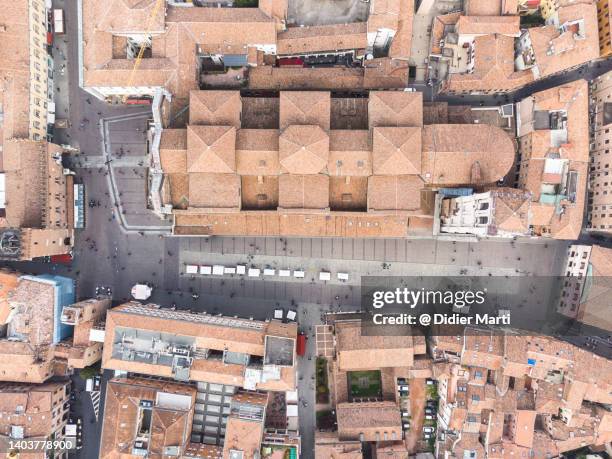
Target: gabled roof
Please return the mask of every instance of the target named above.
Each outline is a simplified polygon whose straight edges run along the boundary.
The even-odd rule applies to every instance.
[[[398,406],[395,402],[387,401],[379,402],[343,403],[337,404],[337,411],[338,433],[340,439],[355,440],[360,439],[361,434],[364,441],[386,441],[401,440],[402,431],[401,424],[400,410]]]
[[[292,125],[283,131],[279,140],[279,159],[283,171],[294,174],[317,174],[325,170],[328,162],[329,154],[329,136],[319,126],[299,125]]]
[[[330,151],[328,167],[328,173],[332,176],[368,176],[372,174],[372,166],[369,130],[332,130],[330,133]]]
[[[173,173],[186,173],[187,129],[164,129],[162,132],[161,140],[159,148],[161,165],[164,172],[168,174]]]
[[[242,105],[239,91],[231,91],[197,90],[190,92],[189,103],[189,124],[194,125],[216,125],[233,126],[238,129],[240,128],[240,121]]]
[[[233,174],[220,174],[214,173],[210,174],[202,173],[188,173],[189,187],[189,207],[214,208],[229,208],[238,209],[240,206],[240,176]]]
[[[368,104],[369,127],[382,126],[423,126],[422,92],[388,91],[371,91]]]
[[[279,121],[280,129],[284,129],[291,125],[317,125],[328,131],[330,128],[331,106],[330,93],[327,91],[281,91],[280,96],[280,119]]]
[[[236,153],[237,173],[241,175],[277,175],[280,167],[279,162],[279,136],[277,130],[267,129],[241,129],[237,131],[236,146]]]
[[[498,127],[490,125],[466,124],[440,124],[424,126],[423,130],[422,143],[423,141],[422,175],[427,183],[442,185],[461,185],[494,183],[504,177],[510,170],[514,161],[515,153],[515,147],[513,141],[507,133]]]
[[[394,175],[417,174],[421,174],[421,129],[416,127],[375,127],[373,130],[373,173],[376,175]]]
[[[395,210],[417,210],[421,208],[421,191],[424,187],[424,183],[421,177],[416,175],[388,176],[375,176],[368,177],[368,211]]]
[[[96,28],[105,32],[120,33],[139,32],[160,33],[164,32],[165,5],[163,4],[156,9],[157,0],[112,0],[108,2],[93,2],[99,5]],[[154,11],[155,11],[155,16],[153,20],[150,19]]]
[[[487,35],[493,33],[515,37],[518,37],[520,33],[520,18],[517,14],[516,16],[461,16],[456,25],[457,34],[480,35]]]
[[[321,174],[305,175],[284,174],[279,177],[279,207],[287,209],[291,208],[302,209],[325,209],[329,207],[329,177]]]
[[[225,126],[196,126],[190,125],[187,129],[187,171],[191,173],[231,173],[236,171],[235,156],[236,132],[235,127]]]
[[[357,23],[339,24],[304,27],[291,27],[284,31],[278,34],[277,52],[279,55],[284,54],[295,54],[328,51],[363,49],[367,48],[367,24],[363,23]]]

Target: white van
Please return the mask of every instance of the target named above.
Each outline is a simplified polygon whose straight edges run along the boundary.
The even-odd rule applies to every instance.
[[[284,314],[284,313],[283,309],[275,309],[274,312],[274,319],[281,320],[283,320]]]
[[[319,280],[324,281],[329,281],[331,278],[331,273],[323,271],[319,273]]]
[[[246,274],[246,266],[244,265],[238,265],[237,264],[236,269],[237,274],[242,275]]]
[[[199,268],[198,265],[195,265],[187,264],[185,268],[186,275],[187,274],[196,274],[199,272]]]
[[[224,270],[224,274],[235,274],[236,272],[236,268],[234,267],[225,267]]]
[[[301,270],[294,270],[293,274],[295,278],[304,278],[305,276],[305,272]]]
[[[220,265],[214,265],[212,270],[212,274],[215,275],[221,275],[221,277],[224,273],[224,266]]]
[[[200,274],[205,275],[211,275],[212,271],[212,267],[208,265],[201,265],[200,268]]]
[[[297,316],[297,312],[294,310],[288,310],[287,315],[287,320],[291,321],[295,321],[295,320]]]
[[[338,280],[344,281],[348,281],[349,280],[349,276],[348,273],[338,272],[337,275]]]
[[[248,273],[248,277],[259,277],[261,273],[260,269],[254,268],[249,268]]]
[[[263,275],[266,276],[275,276],[276,272],[275,269],[269,268],[265,268],[263,272]]]

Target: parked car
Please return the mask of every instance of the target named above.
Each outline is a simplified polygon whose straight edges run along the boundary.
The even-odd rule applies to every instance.
[[[424,439],[428,440],[432,438],[432,435],[430,434],[424,434],[423,437]]]
[[[93,379],[93,390],[96,391],[100,391],[101,383],[101,378],[99,375],[95,375]]]
[[[434,420],[435,418],[435,416],[430,414],[426,414],[425,417],[426,420]]]
[[[435,409],[431,407],[427,407],[425,410],[426,415],[427,414],[431,414],[430,415],[436,414],[436,410]]]
[[[427,426],[423,427],[423,432],[426,433],[434,433],[435,431],[435,427],[431,426]]]
[[[410,422],[406,421],[404,423],[403,421],[403,426],[404,430],[406,430],[410,428]]]
[[[435,385],[436,383],[437,382],[432,379],[428,378],[426,380],[426,384],[429,385]]]

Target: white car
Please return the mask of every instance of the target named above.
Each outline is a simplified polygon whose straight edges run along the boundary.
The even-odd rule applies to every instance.
[[[275,309],[274,312],[274,319],[281,320],[283,320],[284,314],[284,310],[282,309]]]
[[[427,426],[423,427],[423,432],[426,433],[433,433],[435,432],[435,428],[431,426]]]
[[[434,415],[426,414],[425,417],[426,420],[434,420],[435,418],[435,416]]]

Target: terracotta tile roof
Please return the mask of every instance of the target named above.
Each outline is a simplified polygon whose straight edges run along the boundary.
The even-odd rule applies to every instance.
[[[347,24],[340,24],[305,27],[291,27],[284,31],[278,33],[277,52],[280,55],[287,55],[318,52],[346,50],[352,50],[365,49],[367,46],[367,38],[366,34],[367,28],[366,23],[351,23]]]
[[[175,232],[180,235],[201,234],[266,236],[276,235],[280,236],[321,237],[404,237],[408,234],[429,234],[433,226],[433,218],[409,217],[399,215],[375,215],[364,213],[346,213],[338,212],[315,214],[311,213],[283,212],[274,211],[270,212],[243,212],[231,214],[226,213],[186,214],[176,211],[175,216]]]
[[[139,421],[141,399],[154,403],[151,409],[151,433],[148,445],[148,454],[154,457],[163,457],[165,448],[169,446],[178,446],[182,449],[188,440],[195,401],[196,391],[194,386],[158,380],[131,378],[114,378],[107,384],[100,456],[102,458],[113,458],[131,454],[136,438],[136,431]],[[184,409],[160,406],[157,401],[159,393],[166,393],[187,396],[190,400],[190,405]]]
[[[283,209],[324,209],[329,208],[329,177],[324,175],[306,175],[284,174],[279,177],[279,207]]]
[[[583,3],[565,6],[558,8],[558,19],[561,26],[568,22],[583,20],[583,38],[576,37],[571,25],[565,33],[551,25],[528,29],[540,77],[544,77],[576,66],[599,57],[599,42],[598,33],[597,10],[595,3],[587,4]]]
[[[235,159],[236,131],[234,127],[226,126],[199,126],[189,125],[187,129],[187,171],[191,173],[228,173],[235,172],[236,168]]]
[[[422,174],[426,183],[441,185],[460,185],[493,183],[504,177],[513,165],[515,153],[515,146],[509,135],[500,128],[489,125],[448,125],[431,125],[423,127],[423,141]]]
[[[442,50],[440,44],[449,28],[457,23],[462,14],[461,12],[454,12],[435,16],[433,22],[431,35],[432,37],[431,54],[441,54]]]
[[[592,267],[593,276],[612,277],[612,249],[603,247],[598,245],[593,245],[591,248],[591,252],[590,256],[589,261]]]
[[[277,175],[280,169],[279,156],[279,136],[278,131],[270,129],[241,129],[237,131],[236,142],[236,170],[239,175]]]
[[[279,123],[281,131],[282,130],[292,125],[317,125],[328,132],[330,128],[331,105],[330,93],[321,91],[317,92],[309,91],[280,91],[280,118]]]
[[[41,227],[43,223],[43,217],[48,197],[47,193],[48,179],[45,170],[47,159],[47,148],[46,143],[22,139],[12,139],[4,142],[3,160],[4,170],[6,174],[6,184],[5,182],[7,200],[6,213],[6,220],[9,227]]]
[[[264,426],[263,422],[259,422],[230,416],[227,423],[224,444],[224,458],[229,458],[230,450],[242,451],[244,455],[244,459],[254,459],[259,456],[254,454],[255,451],[260,452]]]
[[[160,8],[161,22],[153,26],[159,29],[153,34],[152,58],[143,59],[139,67],[134,73],[134,80],[145,86],[164,86],[177,97],[186,98],[190,90],[198,89],[197,68],[193,53],[197,46],[203,52],[217,53],[248,54],[248,45],[252,43],[272,45],[276,44],[276,22],[258,8],[186,8],[169,5],[165,8]],[[112,3],[85,2],[83,6],[83,39],[86,44],[83,55],[84,81],[86,86],[119,86],[127,84],[132,77],[133,61],[127,59],[125,55],[113,56],[113,42],[112,33],[104,22],[107,10],[113,12],[111,21],[121,21],[114,27],[127,29],[136,28],[142,33],[151,12],[147,9],[126,9],[122,7],[114,11],[111,6],[115,4],[121,4],[124,0],[116,0]]]
[[[328,432],[315,432],[315,459],[363,459],[361,444],[359,441],[340,441],[338,438],[336,433]]]
[[[404,127],[417,126],[422,126],[423,122],[422,96],[422,92],[387,91],[371,91],[368,106],[369,127],[384,126],[399,126]]]
[[[536,411],[526,410],[517,410],[515,418],[515,435],[514,442],[518,445],[523,447],[530,448],[533,446],[534,436],[534,426],[537,413]]]
[[[373,127],[373,173],[377,175],[399,175],[410,174],[417,175],[421,173],[421,129],[417,127]]]
[[[464,10],[466,15],[471,16],[498,16],[503,14],[502,9],[502,4],[507,2],[504,0],[466,0],[464,6]]]
[[[0,434],[5,438],[9,438],[12,426],[19,426],[24,428],[24,439],[48,438],[52,435],[60,433],[61,425],[60,415],[56,412],[58,406],[68,401],[67,387],[69,382],[50,382],[42,384],[0,383]]]
[[[520,33],[520,20],[519,16],[473,16],[469,15],[460,17],[456,25],[456,31],[458,34],[475,35],[488,35],[492,33],[514,37],[518,37]]]
[[[338,435],[341,440],[359,440],[361,434],[364,441],[385,441],[400,440],[402,437],[402,428],[399,408],[394,402],[385,401],[381,402],[345,403],[340,403],[336,406],[338,429]]]
[[[493,224],[500,230],[516,233],[525,234],[529,231],[531,202],[531,196],[529,192],[518,190],[511,188],[499,188],[491,191],[494,198],[494,216]]]
[[[371,176],[368,180],[368,211],[392,211],[397,210],[412,211],[421,209],[421,191],[425,186],[424,182],[419,176],[411,175],[404,176]]]
[[[567,115],[566,129],[567,133],[567,142],[558,147],[554,144],[551,130],[540,130],[530,131],[521,138],[521,146],[525,143],[524,139],[528,138],[530,143],[526,177],[521,180],[521,185],[532,193],[532,225],[536,226],[537,231],[545,231],[556,239],[576,239],[581,232],[587,181],[589,143],[588,134],[588,86],[585,80],[578,80],[536,93],[532,98],[520,103],[530,107],[532,112],[525,115],[534,119],[535,111],[564,111]],[[552,153],[568,161],[568,170],[577,173],[577,181],[574,203],[564,198],[555,204],[540,203],[541,187],[546,177],[544,173],[545,159]],[[529,130],[531,121],[527,121],[523,129]]]
[[[342,371],[377,369],[388,367],[411,366],[413,361],[413,336],[362,336],[361,331],[361,322],[338,322],[336,326],[336,345],[339,367]]]
[[[362,176],[332,176],[330,179],[330,185],[329,196],[330,206],[333,211],[363,211],[367,209],[368,177]]]
[[[319,126],[293,125],[287,128],[281,133],[279,141],[279,159],[282,167],[282,171],[294,174],[317,174],[325,170],[329,159],[329,137]]]
[[[452,74],[444,84],[444,91],[460,92],[465,91],[482,91],[503,92],[512,90],[523,86],[534,80],[531,70],[514,71],[514,37],[494,33],[488,35],[477,36],[474,41],[475,45],[474,69],[472,73]]]
[[[189,125],[214,125],[233,126],[238,130],[240,127],[240,118],[242,107],[240,93],[236,91],[208,90],[196,90],[189,93]]]
[[[103,4],[96,4],[98,14],[96,16],[98,20],[96,27],[103,31],[116,34],[125,33],[142,33],[147,32],[158,33],[163,32],[164,28],[165,5],[155,10],[155,9],[156,0],[113,0]],[[154,11],[156,12],[155,17],[152,21],[151,16]]]
[[[330,141],[330,152],[328,165],[327,169],[329,174],[333,176],[368,176],[372,174],[372,167],[370,139],[369,131],[365,130],[332,130],[329,135]]]
[[[186,173],[187,167],[187,129],[164,129],[162,133],[160,145],[160,153],[161,165],[164,172],[169,174],[174,173]]]
[[[214,208],[230,208],[239,209],[240,205],[240,176],[232,174],[215,174],[197,173],[196,172],[188,174],[189,184],[189,207]]]

